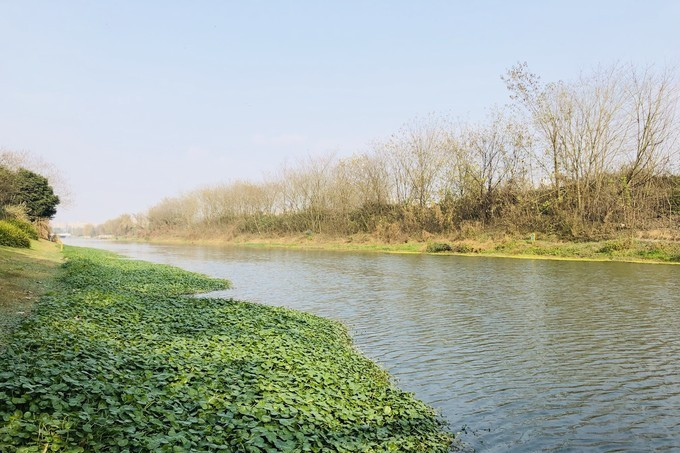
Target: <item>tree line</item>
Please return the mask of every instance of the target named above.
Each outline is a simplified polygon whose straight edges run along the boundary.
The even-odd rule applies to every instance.
[[[484,121],[473,123],[455,122],[444,116],[432,115],[409,122],[388,138],[373,143],[368,151],[345,158],[331,156],[311,157],[293,166],[283,166],[277,175],[261,182],[240,181],[209,187],[164,200],[140,215],[126,214],[98,226],[86,225],[85,235],[148,236],[176,235],[202,237],[230,237],[242,234],[271,235],[325,234],[330,235],[370,234],[388,242],[439,234],[458,234],[467,229],[518,234],[540,232],[567,239],[586,239],[610,236],[621,230],[631,231],[656,228],[679,229],[680,185],[678,142],[678,80],[674,71],[618,65],[586,72],[574,80],[545,83],[524,64],[516,64],[502,77],[510,96],[510,104],[492,110]]]

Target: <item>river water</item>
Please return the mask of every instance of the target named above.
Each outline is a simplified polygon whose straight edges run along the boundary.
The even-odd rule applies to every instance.
[[[71,239],[68,243],[111,250],[134,258],[167,264],[231,280],[234,288],[219,295],[266,304],[284,306],[339,320],[348,326],[359,349],[394,375],[398,385],[438,409],[469,450],[496,452],[517,451],[680,451],[680,266],[642,264],[527,260],[494,258],[310,251],[185,245],[157,245]]]

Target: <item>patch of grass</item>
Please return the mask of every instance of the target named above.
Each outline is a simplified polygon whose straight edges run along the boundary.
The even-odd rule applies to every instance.
[[[19,248],[30,248],[30,237],[21,229],[8,221],[0,220],[0,246],[5,246]]]
[[[50,289],[54,278],[57,274],[62,260],[62,256],[57,245],[46,241],[33,241],[31,249],[20,249],[0,246],[0,349],[2,349],[8,335],[15,327],[30,311],[32,306],[39,296]]]
[[[671,257],[665,247],[657,244],[651,243],[636,250],[637,256],[647,259],[651,259],[663,261],[671,261]]]
[[[494,250],[500,252],[508,252],[513,250],[517,248],[518,246],[518,241],[514,240],[506,240],[500,242],[494,246]]]
[[[182,296],[186,294],[226,288],[228,283],[170,267],[123,259],[111,253],[68,247],[66,264],[58,287],[41,301],[32,317],[16,331],[0,359],[0,451],[11,453],[31,451],[184,452],[297,452],[302,451],[447,452],[452,439],[433,410],[392,384],[387,373],[354,350],[345,328],[339,323],[296,311],[230,300]]]
[[[569,245],[532,245],[522,250],[523,254],[541,256],[564,257],[577,257],[582,256],[580,250],[573,246]]]

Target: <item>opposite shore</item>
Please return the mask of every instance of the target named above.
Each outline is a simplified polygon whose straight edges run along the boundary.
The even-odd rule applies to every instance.
[[[108,238],[113,240],[167,244],[185,244],[314,250],[388,253],[395,254],[415,254],[448,255],[476,257],[553,260],[593,262],[614,262],[680,265],[680,242],[670,240],[635,238],[623,238],[597,241],[569,242],[565,241],[522,238],[504,238],[500,240],[491,238],[481,238],[453,241],[443,238],[435,238],[425,241],[410,240],[398,243],[391,243],[380,241],[368,235],[358,235],[341,238],[319,235],[305,235],[278,237],[241,236],[235,237],[200,237],[173,235],[138,238],[130,237],[118,237]]]

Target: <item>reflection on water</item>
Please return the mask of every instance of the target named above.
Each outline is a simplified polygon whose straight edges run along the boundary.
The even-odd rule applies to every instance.
[[[110,249],[132,257],[167,264],[232,280],[235,288],[220,294],[240,299],[303,310],[342,321],[348,325],[359,348],[398,378],[398,384],[439,409],[455,431],[464,430],[463,440],[478,451],[627,451],[672,450],[680,446],[680,266],[542,261],[464,257],[305,251],[224,247],[154,245],[72,240],[72,244]]]

